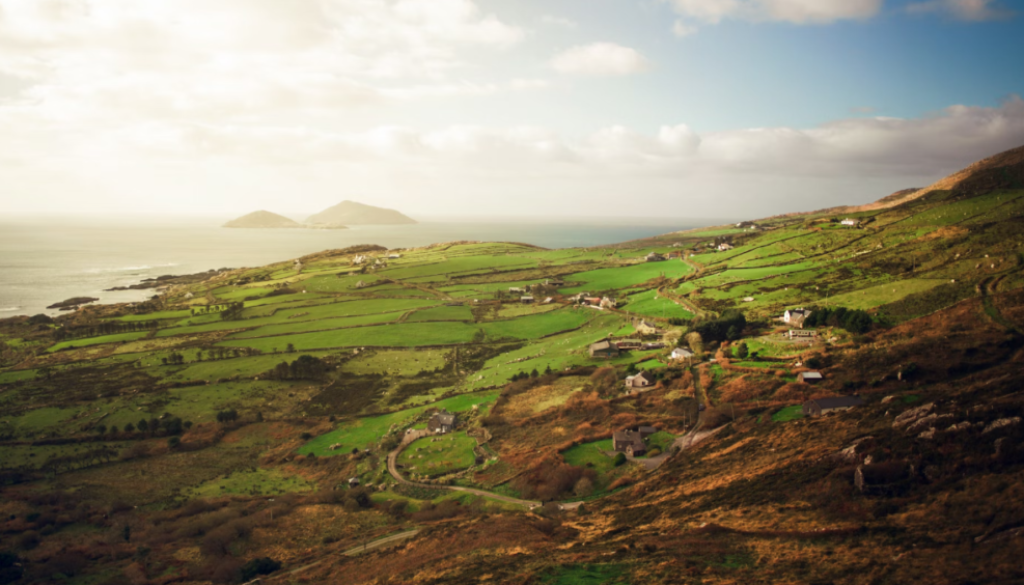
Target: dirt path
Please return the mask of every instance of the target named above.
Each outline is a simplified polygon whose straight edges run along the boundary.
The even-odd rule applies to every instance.
[[[363,553],[390,545],[415,536],[420,532],[420,529],[414,529],[408,531],[388,536],[347,550],[343,554],[349,556],[355,556]]]
[[[387,464],[389,473],[399,482],[403,484],[434,489],[441,489],[462,492],[480,496],[512,504],[526,507],[531,509],[543,505],[540,501],[523,500],[469,487],[425,484],[409,481],[402,476],[398,470],[397,465],[397,457],[404,448],[405,444],[388,453]]]

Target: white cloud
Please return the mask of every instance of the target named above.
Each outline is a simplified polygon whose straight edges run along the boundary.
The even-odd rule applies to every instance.
[[[573,47],[555,56],[550,62],[550,66],[555,70],[561,73],[588,76],[620,76],[633,74],[645,70],[649,64],[646,58],[640,53],[634,49],[611,43],[602,42],[581,46]]]
[[[915,2],[907,5],[907,11],[913,14],[937,13],[944,14],[959,20],[975,22],[995,20],[1009,18],[1014,14],[1011,10],[998,6],[997,0],[929,0],[922,2]]]
[[[541,17],[541,21],[544,25],[569,29],[574,29],[578,28],[578,23],[570,19],[562,17],[546,14]]]
[[[697,27],[691,25],[681,19],[677,19],[673,25],[672,32],[676,37],[683,38],[694,34],[698,31]]]
[[[755,22],[785,22],[798,25],[827,24],[842,20],[866,20],[878,14],[885,0],[662,0],[671,4],[676,12],[686,20],[708,24],[717,24],[728,19],[734,19]],[[696,27],[683,20],[677,20],[673,26],[673,33],[680,37],[689,35],[696,31]]]

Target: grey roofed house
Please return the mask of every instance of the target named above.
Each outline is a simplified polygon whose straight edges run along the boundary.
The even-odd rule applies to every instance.
[[[590,345],[589,350],[590,357],[610,358],[619,356],[619,349],[615,344],[608,340],[603,340]]]
[[[624,431],[617,431],[613,432],[613,451],[622,452],[632,456],[638,456],[646,453],[646,446],[640,433],[633,431],[626,430]]]
[[[522,302],[520,303],[529,304],[534,302],[534,297],[532,296],[522,296],[520,300]]]
[[[652,262],[665,261],[666,257],[662,255],[655,252],[651,252],[644,258],[648,262]]]
[[[446,410],[441,410],[432,414],[427,425],[429,431],[436,433],[442,434],[450,432],[454,429],[456,422],[456,416]]]
[[[652,426],[639,426],[636,431],[642,436],[640,437],[645,437],[653,434],[657,432],[656,428]]]
[[[862,405],[865,402],[858,396],[843,396],[841,397],[834,397],[814,399],[808,401],[803,404],[803,415],[812,417],[821,416],[828,413],[846,410]]]

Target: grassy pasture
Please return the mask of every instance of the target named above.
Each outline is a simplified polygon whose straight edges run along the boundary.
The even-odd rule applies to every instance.
[[[477,444],[475,439],[462,432],[435,437],[427,437],[419,439],[408,445],[398,457],[398,463],[404,466],[407,472],[422,475],[435,476],[467,468],[474,464],[474,448]]]
[[[29,369],[27,370],[16,370],[0,372],[0,384],[5,384],[34,379],[36,375],[36,369]]]
[[[803,418],[803,414],[802,405],[792,405],[782,409],[772,415],[772,422],[787,422]]]
[[[928,279],[919,278],[913,279],[898,280],[831,297],[829,303],[853,309],[869,309],[900,300],[914,294],[928,291],[949,281],[945,279]]]
[[[251,330],[234,333],[228,336],[229,339],[247,339],[308,332],[341,329],[373,324],[387,323],[397,321],[406,311],[366,315],[350,317],[325,318],[309,321],[298,321],[289,324],[267,325]],[[305,319],[304,315],[299,319]]]
[[[430,371],[445,367],[446,363],[445,356],[447,350],[432,350],[418,349],[416,350],[375,350],[364,352],[357,357],[345,362],[341,368],[341,372],[358,375],[379,374],[387,374],[400,376],[414,376],[425,370]]]
[[[348,317],[362,315],[375,315],[398,311],[403,311],[435,305],[439,302],[413,299],[367,299],[365,300],[350,300],[305,307],[294,307],[275,312],[273,316],[233,321],[220,321],[203,325],[165,329],[158,332],[158,337],[200,333],[237,329],[249,329],[262,326],[294,323],[341,317]]]
[[[562,457],[565,462],[571,465],[593,469],[596,473],[603,474],[615,469],[613,458],[603,453],[612,450],[612,438],[603,440],[576,445],[562,453]]]
[[[656,289],[642,293],[632,295],[625,299],[627,304],[621,309],[629,313],[647,316],[670,318],[692,319],[695,315],[659,293]]]
[[[691,272],[692,268],[688,264],[676,260],[660,262],[648,262],[617,268],[607,268],[573,274],[565,277],[565,281],[581,281],[584,285],[560,290],[569,294],[585,291],[593,292],[613,290],[625,288],[645,282],[663,276],[672,279],[679,278]]]
[[[144,330],[140,332],[134,332],[108,335],[78,339],[69,340],[57,343],[46,350],[50,353],[67,349],[87,347],[111,343],[120,343],[142,339],[150,333]]]
[[[363,418],[341,423],[337,429],[314,438],[298,449],[298,454],[314,453],[319,456],[334,455],[350,452],[353,447],[362,449],[377,443],[393,426],[398,427],[409,422],[427,409],[427,404],[380,416]],[[438,409],[445,408],[453,412],[462,412],[477,404],[484,413],[497,398],[499,392],[492,392],[461,395],[433,403],[429,407]],[[340,444],[344,447],[333,452],[328,448],[334,444]]]
[[[278,469],[260,469],[239,470],[205,482],[196,487],[186,491],[186,497],[193,498],[214,498],[232,495],[270,496],[313,491],[316,485],[299,476],[288,475]]]
[[[466,306],[441,306],[441,307],[419,310],[411,314],[407,320],[409,322],[434,321],[473,321],[473,316],[470,307]]]

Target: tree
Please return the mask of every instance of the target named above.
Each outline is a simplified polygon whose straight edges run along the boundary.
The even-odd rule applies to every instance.
[[[107,428],[105,425],[101,424],[96,426],[95,430],[96,430],[97,434],[103,434],[106,432]]]
[[[131,423],[127,423],[124,428],[125,433],[126,432],[134,432],[135,428],[135,426]]]
[[[574,487],[574,493],[580,497],[589,497],[593,492],[594,487],[591,479],[587,477],[582,477],[576,484]]]
[[[704,343],[702,335],[698,331],[693,331],[685,336],[685,340],[694,354],[702,354],[704,351]]]
[[[745,342],[741,342],[736,349],[735,356],[741,359],[747,358],[749,354],[749,350],[747,345]]]
[[[618,452],[614,459],[613,463],[615,467],[621,466],[623,464],[627,461],[626,457],[624,453]]]
[[[288,343],[286,347],[286,352],[289,353],[294,353],[295,351],[295,347],[293,343]]]
[[[137,426],[138,430],[142,432],[146,432],[148,429],[148,423],[146,419],[142,419],[138,422]]]
[[[256,415],[256,422],[262,422],[265,420],[261,411],[258,411]]]
[[[168,440],[168,447],[171,449],[176,449],[180,444],[180,438],[177,436],[171,436]]]

